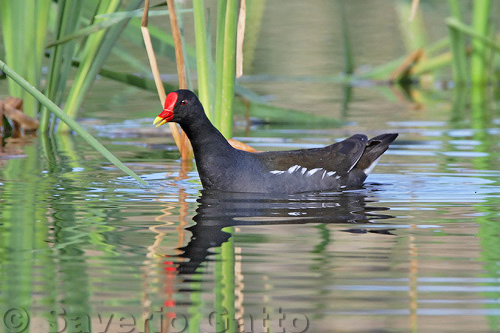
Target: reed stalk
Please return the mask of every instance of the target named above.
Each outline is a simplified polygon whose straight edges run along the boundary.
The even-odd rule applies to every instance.
[[[225,16],[223,48],[223,61],[220,65],[222,68],[222,89],[217,93],[221,95],[221,103],[219,111],[216,108],[216,112],[220,113],[220,131],[226,138],[230,138],[232,135],[233,119],[233,109],[236,66],[236,45],[237,29],[238,7],[238,0],[227,0],[227,7],[225,12]],[[218,19],[222,19],[222,17],[218,17]]]
[[[184,33],[180,33],[181,45],[182,46],[183,62],[185,73],[186,84],[185,87],[190,90],[194,90],[192,82],[190,72],[191,74],[190,66],[191,68],[191,63],[189,62],[189,58],[185,51],[187,47],[186,39]],[[182,13],[183,11],[183,3],[186,0],[174,0],[174,6],[175,14],[177,21],[179,32],[184,32],[184,21]]]
[[[405,1],[397,1],[396,6],[397,12],[400,18],[399,20],[400,28],[406,48],[407,52],[412,52],[416,50],[425,46],[426,42],[425,25],[422,18],[418,10],[418,6],[414,7],[416,6]],[[413,18],[409,23],[408,18]]]
[[[352,46],[350,40],[349,30],[347,17],[344,0],[337,0],[340,7],[341,25],[342,36],[344,56],[344,68],[345,74],[353,74],[355,65],[354,64],[354,59],[352,50]]]
[[[258,1],[249,1],[246,5],[246,17],[247,19],[245,25],[244,62],[244,67],[247,71],[251,70],[252,66],[255,56],[255,52],[259,38],[260,32],[262,25],[262,21],[266,6],[266,0],[260,0]]]
[[[175,48],[177,69],[179,81],[179,88],[184,89],[188,89],[188,84],[185,64],[184,63],[184,54],[182,44],[182,40],[179,26],[175,9],[174,0],[166,0],[169,9],[170,17],[170,21],[172,33],[174,41]],[[180,151],[182,160],[188,160],[192,159],[193,153],[188,139],[185,133],[181,129],[181,139],[180,141],[181,147]]]
[[[243,53],[246,25],[246,0],[240,0],[240,4],[238,16],[237,21],[237,25],[236,48],[236,78],[240,78],[243,74],[244,52]]]
[[[224,48],[225,36],[225,29],[226,19],[225,21],[227,6],[227,0],[219,0],[217,3],[217,15],[216,38],[215,75],[215,89],[214,114],[214,124],[220,131],[222,119],[221,111],[222,101],[223,75]]]
[[[71,40],[63,44],[59,44],[55,45],[50,55],[50,62],[49,71],[46,88],[46,94],[48,98],[58,105],[60,105],[63,98],[67,80],[72,63],[72,59],[75,51],[76,42]],[[58,4],[58,12],[56,26],[56,41],[74,32],[78,27],[79,17],[81,13],[83,3],[81,1],[61,0]],[[51,113],[43,106],[40,121],[40,131],[45,132],[49,130],[50,121],[49,117]]]
[[[6,61],[29,82],[36,87],[40,86],[41,65],[48,22],[48,17],[51,1],[49,0],[2,0],[0,3],[0,19],[2,27],[2,37],[4,45],[5,55]],[[37,113],[39,105],[37,101],[12,81],[9,81],[9,94],[16,97],[23,99],[23,107],[26,114],[31,117],[35,117]]]
[[[412,75],[417,76],[430,73],[436,70],[444,67],[449,65],[453,60],[453,55],[449,52],[447,52],[429,59],[427,59],[418,63],[412,68],[411,73]]]
[[[419,0],[412,0],[411,9],[410,11],[409,22],[413,21],[415,18],[418,10],[419,4]]]
[[[360,75],[361,78],[370,79],[388,79],[391,74],[398,67],[411,55],[408,55],[381,65],[374,68],[370,71],[366,73]],[[423,48],[424,54],[430,55],[446,49],[450,44],[449,38],[443,38]]]
[[[487,63],[487,53],[488,49],[485,44],[484,41],[478,38],[472,38],[472,44],[473,52],[471,56],[471,82],[475,84],[480,84],[484,83],[488,80],[487,71],[488,64]],[[475,0],[474,3],[473,8],[472,27],[475,33],[481,36],[487,37],[489,22],[489,16],[491,5],[491,0]]]
[[[208,42],[205,18],[205,8],[203,0],[193,0],[194,20],[197,65],[198,83],[198,90],[199,98],[209,119],[213,119],[212,101],[211,97],[210,84],[212,80],[210,73],[209,56],[211,51]]]
[[[29,83],[22,77],[0,60],[0,69],[14,81],[18,84],[51,112],[53,113],[91,146],[100,153],[113,164],[121,170],[138,181],[140,183],[147,186],[147,183],[121,162],[108,150],[103,146],[80,125],[76,121],[71,118],[54,103]]]
[[[65,105],[65,111],[71,118],[75,118],[86,93],[90,88],[95,78],[111,51],[122,31],[130,19],[127,18],[112,26],[106,30],[101,30],[90,35],[82,44],[82,50],[78,52],[81,62],[76,75]],[[98,23],[105,18],[95,19],[95,17],[101,14],[107,14],[116,12],[120,8],[121,0],[103,0],[98,3],[96,13],[92,16]],[[142,2],[142,0],[129,0],[124,11],[131,11],[136,9]],[[56,129],[59,132],[67,131],[67,127],[63,124]]]
[[[162,82],[161,77],[156,58],[151,39],[149,32],[148,26],[149,0],[146,0],[142,19],[141,24],[141,31],[143,39],[150,65],[158,95],[162,106],[163,107],[166,97],[165,89]],[[169,123],[169,127],[177,147],[180,151],[182,150],[181,137],[178,127],[175,123]]]
[[[451,49],[453,56],[453,70],[454,80],[457,85],[462,85],[466,82],[467,78],[466,44],[465,37],[464,33],[459,30],[454,26],[448,25],[449,33],[450,37]],[[462,18],[459,0],[449,0],[449,5],[451,12],[452,16],[457,22],[461,22]]]
[[[458,21],[453,18],[448,18],[446,21],[447,24],[460,31],[467,35],[468,35],[481,42],[486,46],[500,53],[500,44],[493,39],[481,34],[474,30],[474,28],[464,24],[464,23]]]
[[[81,63],[71,88],[65,107],[65,111],[72,119],[76,118],[76,115],[80,106],[83,101],[83,95],[81,91],[89,89],[90,85],[93,81],[92,74],[94,68],[98,57],[99,57],[100,46],[103,42],[105,38],[106,32],[104,29],[89,36],[86,42],[83,50],[81,54]],[[100,2],[99,3],[96,14],[108,13],[116,11],[120,4],[120,0],[109,0]],[[68,129],[64,126],[59,126],[58,131],[61,132]]]

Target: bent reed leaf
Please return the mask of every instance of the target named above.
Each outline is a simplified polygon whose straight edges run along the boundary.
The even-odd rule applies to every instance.
[[[91,135],[80,125],[70,117],[54,103],[29,83],[22,77],[5,64],[1,59],[0,62],[0,69],[44,106],[51,112],[53,113],[70,128],[89,144],[92,147],[100,153],[113,164],[128,175],[132,177],[143,185],[147,185],[147,182],[142,179],[125,165]]]

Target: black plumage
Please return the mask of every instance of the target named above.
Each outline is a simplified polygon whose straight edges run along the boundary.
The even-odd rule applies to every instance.
[[[371,139],[362,134],[356,134],[344,140],[322,148],[252,153],[233,148],[218,130],[214,127],[206,116],[202,105],[194,93],[188,90],[178,90],[168,95],[164,111],[154,120],[157,127],[168,121],[178,122],[191,141],[200,178],[204,188],[235,192],[288,193],[350,189],[360,187],[380,157],[399,134],[393,133],[383,134]]]

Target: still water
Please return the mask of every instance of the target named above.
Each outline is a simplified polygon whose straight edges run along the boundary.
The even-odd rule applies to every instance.
[[[182,169],[171,138],[150,126],[151,118],[105,124],[95,120],[83,121],[124,161],[151,184],[143,187],[119,173],[76,137],[32,138],[25,142],[8,141],[9,152],[1,162],[1,275],[0,295],[5,327],[21,327],[29,315],[31,332],[90,331],[126,332],[131,330],[170,331],[235,331],[238,326],[246,331],[306,332],[419,330],[426,331],[497,331],[500,314],[499,246],[499,204],[498,117],[483,127],[471,128],[467,108],[462,119],[455,119],[451,103],[445,98],[415,112],[400,102],[390,102],[370,95],[371,88],[354,88],[355,95],[346,116],[347,124],[337,128],[307,129],[266,126],[257,130],[260,135],[241,138],[259,149],[283,149],[321,146],[337,138],[361,131],[375,136],[383,129],[400,132],[400,136],[383,158],[362,189],[340,193],[301,194],[286,196],[252,195],[202,192],[196,171],[187,165]],[[399,111],[389,114],[384,111],[388,106]],[[453,92],[440,92],[451,99]]]
[[[469,103],[472,91],[442,90],[437,84],[425,89],[418,87],[408,90],[363,82],[350,87],[314,79],[314,75],[335,75],[341,70],[342,58],[330,53],[335,45],[329,40],[297,60],[269,53],[271,49],[278,50],[277,34],[289,35],[301,26],[282,24],[276,31],[273,16],[291,17],[302,9],[298,2],[285,13],[270,5],[263,18],[263,33],[255,52],[253,67],[240,83],[270,98],[272,104],[342,120],[342,125],[314,127],[237,123],[236,136],[260,150],[318,147],[359,132],[372,136],[385,132],[401,133],[362,189],[337,193],[317,193],[282,196],[232,194],[202,191],[195,168],[182,164],[165,126],[155,130],[150,123],[160,110],[155,94],[99,79],[89,95],[81,122],[125,163],[149,182],[149,186],[141,186],[115,169],[77,137],[67,136],[8,139],[0,156],[0,318],[3,332],[349,332],[423,331],[484,332],[500,330],[500,182],[498,100]],[[359,42],[359,62],[382,62],[401,54],[397,40],[366,58],[373,40],[366,37],[375,24],[368,20],[352,33]],[[394,33],[388,18],[377,26],[382,33]],[[0,80],[0,91],[5,95],[6,83]],[[380,2],[391,9],[391,1]],[[321,58],[311,61],[313,54]]]

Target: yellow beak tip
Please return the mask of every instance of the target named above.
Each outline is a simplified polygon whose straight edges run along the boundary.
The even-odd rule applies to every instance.
[[[167,122],[166,119],[164,119],[160,117],[156,117],[154,121],[153,120],[153,124],[157,127],[159,127],[163,125]]]

